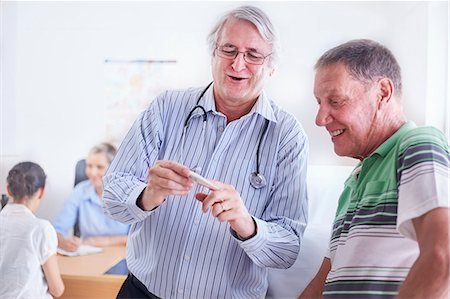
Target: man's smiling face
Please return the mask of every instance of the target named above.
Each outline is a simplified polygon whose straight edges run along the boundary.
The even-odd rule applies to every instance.
[[[220,57],[215,53],[212,59],[212,73],[214,80],[214,93],[216,101],[239,104],[240,103],[247,103],[256,100],[261,93],[265,82],[272,72],[268,59],[261,65],[256,65],[245,62],[243,53],[239,53],[235,59],[229,59]],[[253,51],[257,52],[265,56],[271,53],[271,46],[263,39],[254,25],[248,21],[232,18],[227,21],[222,29],[218,42],[218,46],[225,46],[236,47],[239,52]]]

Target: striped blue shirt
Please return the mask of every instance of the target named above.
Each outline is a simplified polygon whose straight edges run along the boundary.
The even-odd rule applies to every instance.
[[[282,110],[266,97],[263,93],[248,114],[228,124],[225,115],[216,111],[212,88],[199,100],[207,112],[207,124],[203,131],[203,113],[198,108],[190,118],[186,136],[182,138],[183,126],[189,111],[194,107],[202,89],[191,89],[183,91],[168,91],[160,95],[137,119],[120,146],[117,155],[104,178],[104,206],[114,219],[131,224],[127,247],[127,261],[130,271],[155,295],[165,298],[263,298],[267,288],[267,267],[288,268],[295,262],[307,219],[306,169],[308,150],[308,141],[303,129],[292,115]],[[187,196],[169,196],[163,204],[152,211],[142,211],[136,204],[136,200],[146,185],[149,169],[157,160],[173,160],[197,170],[204,177],[233,185],[240,194],[249,212],[255,219],[258,233],[250,240],[240,241],[227,222],[221,223],[209,213],[202,213],[201,205],[193,196],[203,188],[195,185]],[[249,180],[250,174],[256,170],[256,151],[266,120],[268,120],[268,128],[262,139],[260,150],[260,172],[266,177],[267,185],[260,189],[253,188]]]

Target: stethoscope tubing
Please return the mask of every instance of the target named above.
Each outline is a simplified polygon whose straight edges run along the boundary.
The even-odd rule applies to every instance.
[[[252,186],[256,189],[263,188],[267,183],[265,177],[260,172],[260,150],[262,141],[267,133],[269,121],[266,119],[261,135],[260,135],[256,153],[256,171],[251,173],[249,177],[250,182]],[[205,130],[206,126],[207,118],[207,114],[206,110],[203,106],[199,104],[203,96],[213,83],[215,81],[211,81],[201,93],[197,99],[195,106],[191,109],[186,118],[184,123],[181,142],[184,144],[184,140],[191,117],[195,110],[200,109],[202,110],[203,121],[203,125],[202,130]]]

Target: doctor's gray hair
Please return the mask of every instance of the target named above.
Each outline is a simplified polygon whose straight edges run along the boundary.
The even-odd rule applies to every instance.
[[[395,92],[399,97],[402,92],[402,86],[401,69],[395,57],[389,49],[377,42],[367,39],[355,39],[337,46],[325,52],[318,60],[315,65],[315,70],[327,66],[334,64],[341,63],[345,65],[347,70],[352,77],[364,84],[370,83],[381,77],[389,78],[393,83]]]
[[[208,36],[207,39],[211,53],[213,56],[223,28],[227,21],[231,18],[248,21],[254,25],[263,39],[272,46],[272,53],[269,57],[269,63],[273,68],[278,60],[279,48],[279,40],[277,31],[267,15],[259,8],[252,6],[241,6],[229,12],[222,17],[214,27]]]

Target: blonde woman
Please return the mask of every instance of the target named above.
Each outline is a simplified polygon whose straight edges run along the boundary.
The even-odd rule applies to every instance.
[[[100,143],[91,149],[86,159],[86,173],[88,180],[78,183],[69,197],[65,202],[63,208],[56,218],[53,224],[57,232],[58,240],[58,246],[67,251],[76,251],[80,244],[84,244],[103,247],[104,246],[123,244],[126,243],[129,226],[116,221],[112,219],[104,213],[102,205],[102,195],[103,189],[102,178],[115,155],[116,151],[115,147],[108,143]],[[71,232],[77,220],[80,232],[80,237],[71,235]]]

